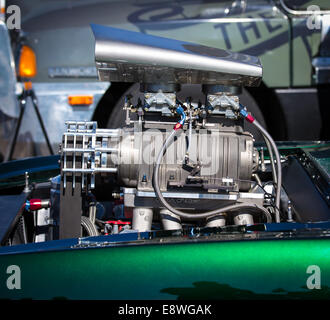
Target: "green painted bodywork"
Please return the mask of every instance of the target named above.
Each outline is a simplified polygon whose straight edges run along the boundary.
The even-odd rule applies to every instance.
[[[27,172],[29,176],[30,183],[35,183],[44,182],[57,175],[60,173],[59,156],[47,156],[45,157],[39,157],[29,158],[21,160],[17,160],[3,163],[0,164],[0,190],[9,188],[14,187],[23,187],[25,184],[25,173]]]
[[[269,240],[226,242],[220,242],[177,244],[139,245],[92,249],[85,249],[57,252],[23,254],[8,256],[0,256],[0,298],[11,299],[126,299],[295,299],[330,299],[330,240],[318,239],[308,240]],[[21,270],[21,290],[8,290],[6,286],[8,276],[5,269],[10,265],[18,265]],[[318,265],[321,271],[321,289],[307,289],[306,282],[311,275],[306,272],[309,265]]]
[[[270,224],[260,231],[256,229],[215,233],[207,231],[202,234],[191,232],[187,234],[176,233],[169,235],[162,232],[156,236],[151,233],[133,233],[77,239],[68,239],[0,248],[0,299],[144,299],[148,300],[155,299],[330,299],[330,233],[329,224],[322,226],[301,225],[289,223],[282,224]],[[30,166],[37,174],[37,166],[45,180],[56,169],[58,157],[36,158],[32,167],[29,160],[16,161],[17,171],[12,173],[11,180],[17,175],[16,186],[22,185],[22,173]],[[294,144],[296,143],[277,143],[283,156],[297,153],[300,149],[311,150],[322,150],[330,146],[325,143]],[[7,267],[17,265],[21,271],[21,289],[8,290],[6,283],[11,274],[7,272]],[[317,266],[321,271],[321,289],[307,289],[307,282],[313,274],[307,272],[308,266]],[[4,164],[0,168],[0,180],[7,180]],[[322,165],[325,169],[329,163],[328,157]]]
[[[319,51],[321,36],[319,32],[311,31],[306,33],[306,17],[293,17],[292,20],[293,31],[292,50],[292,81],[291,85],[294,87],[300,87],[311,86],[314,82],[313,73],[312,58],[317,56]],[[304,37],[297,36],[297,34],[303,34],[305,33]],[[305,47],[308,46],[308,49]]]

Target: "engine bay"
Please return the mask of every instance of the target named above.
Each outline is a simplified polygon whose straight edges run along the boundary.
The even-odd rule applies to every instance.
[[[242,86],[257,86],[262,78],[262,67],[258,58],[213,48],[145,35],[141,36],[133,32],[98,26],[92,26],[96,40],[95,57],[100,79],[111,81],[140,82],[140,97],[126,95],[122,111],[125,115],[125,125],[115,128],[98,128],[96,121],[67,121],[60,149],[60,173],[47,182],[31,185],[26,174],[25,194],[27,198],[18,224],[6,243],[10,245],[21,243],[117,234],[160,231],[186,233],[193,228],[204,228],[218,230],[238,230],[260,224],[272,224],[317,222],[329,220],[329,173],[315,160],[317,156],[327,158],[330,148],[322,148],[314,153],[301,149],[288,155],[280,153],[277,145],[267,131],[249,111],[249,107],[240,103],[238,94]],[[178,97],[181,87],[186,84],[200,84],[204,98],[196,103],[188,96],[182,101]],[[251,123],[264,139],[264,143],[256,143],[252,133],[245,130],[245,122]]]

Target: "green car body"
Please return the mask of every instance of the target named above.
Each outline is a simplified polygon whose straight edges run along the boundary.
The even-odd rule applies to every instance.
[[[1,255],[0,299],[109,299],[130,300],[177,299],[181,300],[196,299],[330,299],[330,239],[313,239],[301,239],[225,241],[197,240],[186,243],[173,243],[139,244],[142,240],[133,243],[101,248],[77,249],[42,253],[38,252],[9,255]],[[21,271],[21,290],[7,289],[7,280],[11,274],[6,272],[10,265],[19,266]],[[318,266],[321,271],[321,289],[308,289],[307,281],[314,273],[307,269],[311,266]]]
[[[0,247],[0,299],[113,299],[132,300],[175,299],[179,300],[196,299],[330,299],[330,225],[329,221],[320,222],[268,224],[234,227],[230,226],[222,230],[209,228],[190,228],[189,232],[169,231],[136,232],[113,235],[59,240],[37,243]],[[42,182],[59,173],[58,156],[17,161],[0,165],[0,189],[3,196],[15,187],[24,187],[24,171],[29,168],[32,182]],[[279,147],[283,156],[299,156],[303,150],[329,150],[329,144],[309,144],[297,145],[282,143]],[[320,162],[329,174],[330,157],[323,157]],[[16,272],[19,272],[20,280],[16,288],[12,286]],[[323,191],[329,192],[329,183]],[[317,189],[320,197],[321,189]],[[296,193],[302,192],[297,188]]]

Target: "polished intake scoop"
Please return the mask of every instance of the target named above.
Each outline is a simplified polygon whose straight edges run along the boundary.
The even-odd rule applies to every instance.
[[[257,57],[192,43],[169,39],[115,28],[92,24],[92,28],[95,38],[95,58],[99,76],[102,81],[110,81],[152,83],[204,84],[216,84],[232,86],[258,86],[262,77],[262,65]]]

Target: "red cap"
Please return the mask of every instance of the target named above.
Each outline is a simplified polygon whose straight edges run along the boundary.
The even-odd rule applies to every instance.
[[[178,130],[182,128],[184,126],[182,124],[178,122],[179,123],[176,123],[175,127],[174,125],[174,130]]]
[[[253,123],[255,119],[251,114],[249,114],[246,116],[246,120],[251,123]]]
[[[50,203],[49,200],[37,199],[29,199],[31,200],[27,200],[25,204],[25,207],[27,211],[35,211],[39,210],[43,208],[48,208],[50,207]]]
[[[108,224],[123,225],[130,225],[131,223],[132,222],[128,221],[114,220],[110,220],[105,222]]]
[[[42,209],[41,199],[31,199],[29,200],[30,202],[30,210],[33,211],[39,210]]]

